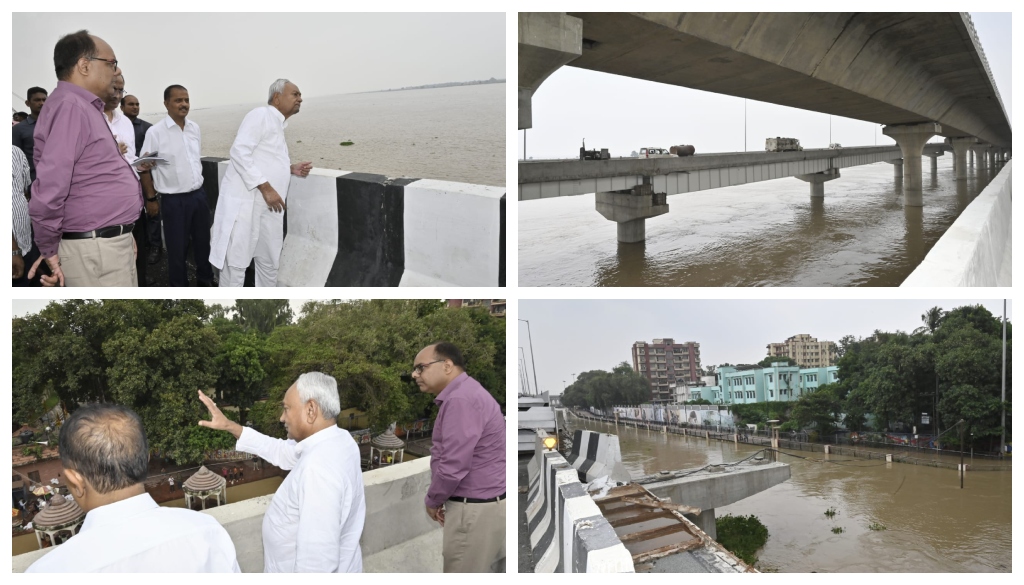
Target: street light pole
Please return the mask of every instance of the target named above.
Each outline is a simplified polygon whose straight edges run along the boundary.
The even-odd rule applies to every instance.
[[[526,323],[528,328],[528,339],[530,344],[531,354],[531,363],[533,367],[534,381],[534,385],[535,391],[539,396],[539,387],[537,383],[536,370],[533,350],[532,343],[532,334],[530,330],[530,325],[528,320],[517,319]]]
[[[964,468],[964,455],[963,446],[964,424],[965,420],[961,419],[958,424],[960,425],[959,434],[960,432],[960,456],[961,454],[960,463],[960,488],[963,489],[965,471]]]
[[[525,381],[525,386],[527,390],[527,395],[532,395],[530,391],[528,371],[526,370],[525,363],[525,354],[523,348],[519,345],[519,349],[521,357],[521,371]]]

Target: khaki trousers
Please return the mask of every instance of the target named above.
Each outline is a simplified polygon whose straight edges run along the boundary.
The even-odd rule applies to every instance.
[[[101,286],[137,287],[138,283],[132,234],[130,232],[113,238],[105,238],[66,240],[61,240],[58,250],[66,287]]]
[[[445,524],[443,530],[443,564],[445,573],[496,572],[505,572],[506,498],[498,502],[478,503],[465,503],[450,501],[445,503]]]

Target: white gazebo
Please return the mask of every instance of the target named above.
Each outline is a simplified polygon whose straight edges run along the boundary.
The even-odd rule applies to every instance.
[[[379,458],[379,466],[390,465],[403,462],[405,443],[396,436],[394,432],[396,426],[393,422],[385,432],[372,439],[370,445],[370,461],[372,466],[375,450]]]
[[[32,523],[39,548],[43,549],[42,534],[46,535],[53,547],[61,544],[79,532],[85,517],[85,513],[73,499],[56,494],[49,501],[43,510],[33,518]]]
[[[223,477],[214,473],[202,465],[199,470],[183,483],[182,488],[185,494],[186,506],[190,510],[194,499],[200,499],[204,510],[207,498],[216,498],[217,506],[227,503],[227,483]],[[223,496],[223,502],[220,501]]]

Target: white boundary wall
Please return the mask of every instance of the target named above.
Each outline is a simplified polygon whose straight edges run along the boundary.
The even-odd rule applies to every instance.
[[[1006,163],[1002,170],[964,211],[948,229],[929,252],[923,261],[900,286],[905,287],[918,287],[1011,286],[1012,198],[1012,161]]]

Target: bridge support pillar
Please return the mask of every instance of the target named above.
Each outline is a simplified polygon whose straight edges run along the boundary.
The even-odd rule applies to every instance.
[[[518,129],[532,128],[532,96],[542,83],[554,72],[567,63],[581,56],[582,52],[582,20],[562,13],[519,12],[518,19]]]
[[[644,177],[643,183],[627,191],[607,192],[596,193],[595,201],[597,211],[607,219],[617,223],[617,238],[620,243],[636,243],[645,241],[645,219],[668,213],[669,209],[665,193],[657,194],[653,192],[649,177]]]
[[[934,153],[926,153],[923,155],[929,157],[931,162],[930,169],[931,173],[937,173],[937,158],[943,155],[943,152],[936,152]]]
[[[898,181],[902,181],[904,174],[903,159],[895,159],[894,160],[886,161],[894,166],[894,178]]]
[[[959,137],[950,139],[950,145],[953,151],[954,157],[954,175],[956,180],[966,180],[968,175],[967,168],[967,155],[972,145],[976,143],[976,139],[972,137]]]
[[[817,197],[824,198],[824,184],[825,182],[840,178],[840,173],[839,169],[830,169],[820,173],[799,175],[795,175],[795,178],[810,183],[810,197],[814,198]]]
[[[972,151],[975,155],[976,159],[976,167],[980,169],[988,169],[988,161],[987,152],[990,147],[986,144],[976,144],[972,147]]]
[[[970,160],[969,161],[970,166],[974,168],[975,162],[975,154],[973,148],[969,150],[968,155]]]
[[[717,540],[716,517],[716,513],[714,508],[703,509],[699,515],[689,514],[685,514],[685,517],[696,525],[713,539]]]
[[[924,146],[931,137],[941,133],[941,125],[931,122],[918,124],[887,126],[883,129],[883,133],[893,138],[901,148],[904,165],[904,183],[903,187],[904,197],[904,205],[915,206],[922,206],[922,178],[921,159]]]

